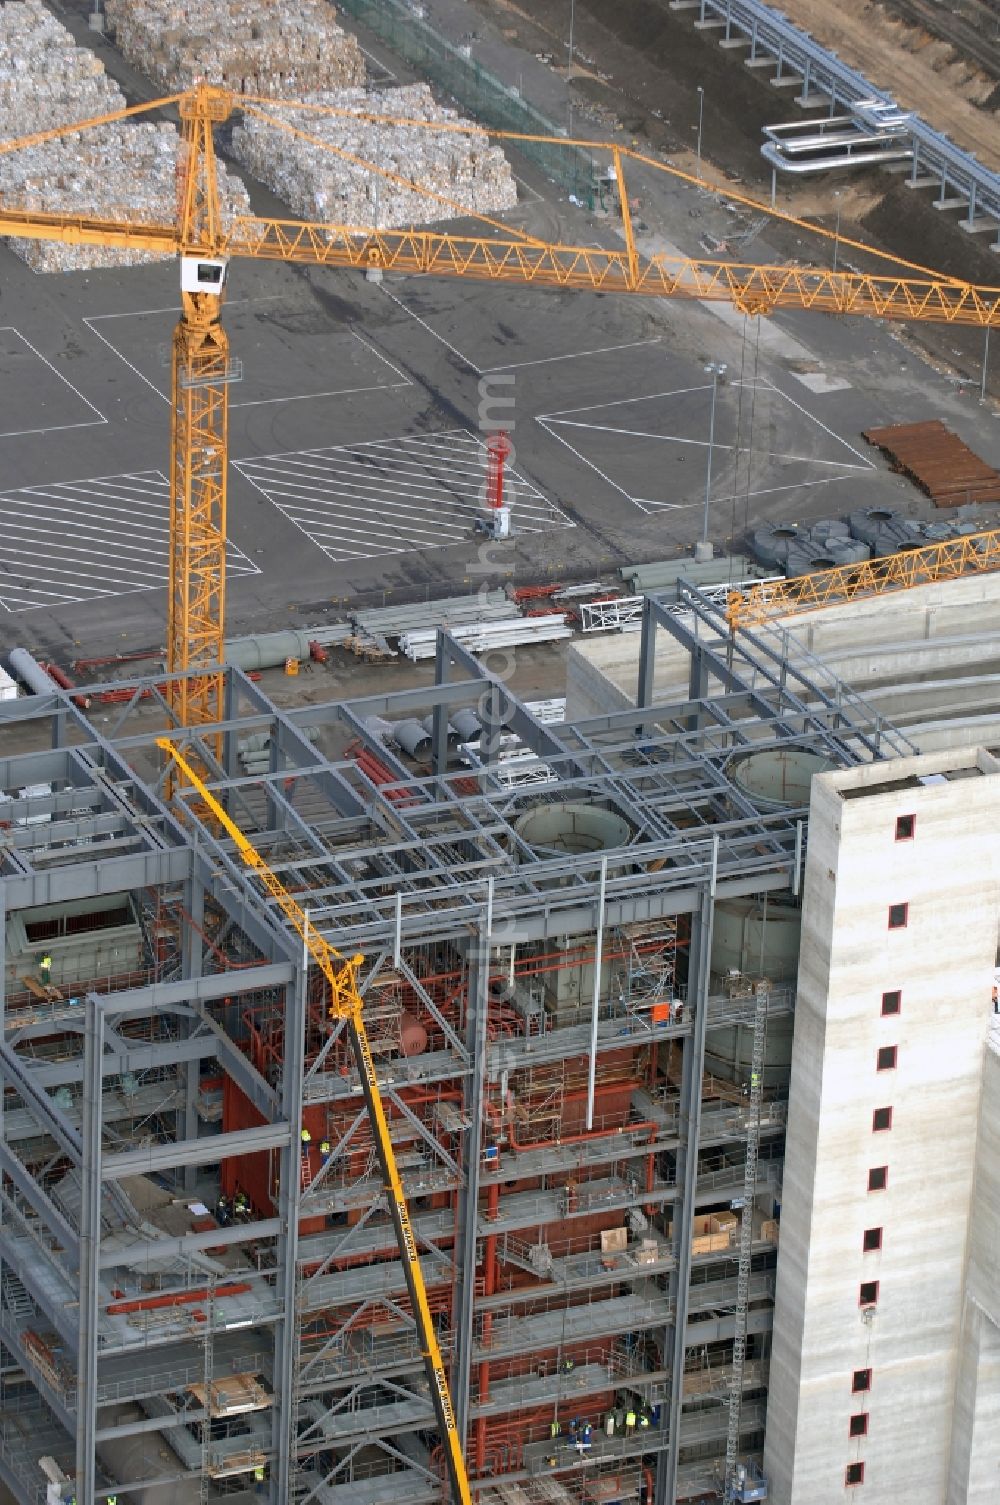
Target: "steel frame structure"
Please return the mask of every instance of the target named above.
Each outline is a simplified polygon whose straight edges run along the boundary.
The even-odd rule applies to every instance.
[[[393,974],[426,996],[420,958],[442,947],[460,959],[464,1005],[458,1025],[442,1015],[439,1047],[380,1066],[381,1094],[424,1151],[424,1167],[404,1174],[427,1284],[452,1291],[442,1337],[460,1431],[474,1452],[487,1414],[523,1415],[535,1381],[514,1375],[483,1394],[483,1368],[523,1349],[595,1352],[570,1381],[558,1375],[541,1383],[569,1397],[624,1385],[659,1404],[657,1425],[635,1435],[599,1439],[585,1462],[568,1451],[553,1470],[546,1442],[523,1446],[506,1475],[527,1500],[574,1499],[581,1480],[646,1470],[654,1505],[698,1492],[725,1451],[726,1409],[684,1391],[689,1348],[733,1338],[737,1282],[727,1263],[692,1284],[691,1234],[696,1210],[742,1191],[745,1113],[703,1102],[706,1042],[712,1029],[753,1022],[754,999],[735,1001],[713,989],[710,960],[715,904],[728,897],[799,890],[808,812],[759,813],[726,771],[736,750],[796,744],[824,752],[836,765],[892,755],[905,746],[888,726],[774,631],[729,635],[723,604],[685,588],[685,614],[646,599],[636,708],[571,724],[543,725],[448,634],[439,633],[434,686],[282,711],[237,670],[224,671],[225,719],[188,737],[213,789],[333,945],[368,956],[362,987],[370,994]],[[272,1501],[416,1505],[442,1499],[442,1479],[426,1439],[433,1420],[418,1347],[406,1329],[400,1263],[370,1258],[390,1244],[375,1182],[351,1169],[361,1109],[356,1075],[332,1066],[342,1023],[309,1055],[310,991],[301,942],[187,789],[171,792],[154,742],[169,714],[164,678],[141,682],[108,733],[94,727],[65,691],[0,704],[0,790],[50,786],[5,805],[10,824],[0,855],[0,950],[8,913],[68,898],[144,890],[175,904],[186,919],[173,973],[71,999],[5,999],[0,1017],[3,1137],[0,1157],[0,1478],[25,1505],[45,1500],[40,1451],[63,1468],[80,1505],[161,1486],[175,1499],[211,1499],[209,1476],[266,1464]],[[555,1143],[527,1158],[540,1189],[499,1197],[504,1173],[484,1157],[487,1083],[577,1055],[595,1065],[622,1048],[622,1023],[595,990],[592,1010],[539,1036],[489,1032],[490,984],[501,958],[537,944],[586,944],[617,926],[688,915],[690,939],[685,1013],[655,1033],[684,1052],[678,1100],[650,1131],[603,1130],[581,1151]],[[631,1167],[653,1153],[664,1156],[638,1200],[673,1223],[655,1264],[616,1282],[564,1260],[549,1298],[522,1313],[510,1292],[485,1297],[477,1278],[486,1242],[516,1263],[527,1231],[552,1218],[577,1160],[608,1170],[586,1193],[625,1215],[638,1197]],[[275,1215],[220,1228],[165,1233],[136,1212],[129,1177],[168,1175],[194,1198],[205,1166],[266,1153],[274,1163]],[[526,844],[517,819],[537,799],[597,802],[628,820],[632,842],[604,856],[541,853]],[[392,757],[368,722],[420,710],[433,714],[432,768],[422,776]],[[228,1079],[254,1108],[251,1126],[209,1133],[198,1119],[201,1064]],[[212,1377],[251,1372],[268,1395],[232,1435],[215,1436]],[[246,1052],[240,1009],[263,996],[283,1020],[282,1069],[270,1076]],[[512,732],[553,772],[546,790],[508,791],[494,771],[500,736]],[[302,1115],[327,1103],[349,1126],[315,1176],[299,1175]],[[651,694],[658,633],[689,650],[690,692],[680,703],[655,704]],[[460,705],[477,707],[484,729],[475,775],[448,770],[447,717]],[[121,1078],[144,1070],[167,1075],[166,1104],[144,1137]],[[748,1359],[740,1448],[756,1453],[763,1427],[762,1366]],[[431,1093],[445,1083],[453,1093],[451,1140],[412,1110],[408,1089]],[[173,1461],[128,1477],[120,1448],[160,1431]],[[761,1184],[780,1186],[781,1103],[764,1110]],[[400,1319],[389,1338],[367,1335],[363,1365],[350,1315],[380,1303]],[[749,1334],[767,1334],[773,1276],[761,1266],[750,1275]],[[271,770],[261,778],[239,776],[239,737],[267,731]],[[373,784],[340,747],[357,738],[399,777],[399,787]],[[654,1334],[655,1364],[616,1342],[630,1329]],[[44,1330],[62,1357],[54,1368],[33,1339]],[[794,999],[775,989],[768,1008],[788,1012]],[[634,1041],[653,1042],[652,1025],[631,1022]],[[488,1472],[472,1482],[490,1500]],[[207,942],[210,910],[223,927]]]

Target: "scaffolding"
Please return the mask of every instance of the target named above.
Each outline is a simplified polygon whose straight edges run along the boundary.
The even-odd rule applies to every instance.
[[[799,890],[806,811],[757,811],[725,771],[734,749],[796,744],[843,765],[892,745],[884,724],[797,661],[783,672],[767,637],[730,637],[718,607],[695,593],[684,616],[646,602],[637,708],[578,723],[544,724],[442,631],[433,686],[283,711],[238,670],[226,670],[227,717],[200,752],[212,786],[333,945],[368,957],[361,981],[380,1046],[376,1067],[474,1487],[487,1505],[498,1480],[530,1501],[625,1500],[674,1505],[726,1464],[734,1414],[737,1455],[754,1461],[759,1448],[777,1236],[753,1205],[779,1197],[785,1117],[781,1094],[712,1083],[704,1064],[711,1031],[753,1025],[758,1078],[765,1018],[794,1008],[791,990],[716,995],[708,941],[715,906],[731,896]],[[0,786],[19,839],[0,850],[6,916],[83,896],[144,895],[148,965],[39,998],[15,980],[2,999],[0,1172],[0,1477],[18,1501],[44,1501],[49,1484],[85,1499],[146,1484],[124,1460],[131,1439],[150,1437],[168,1458],[177,1501],[213,1500],[264,1473],[274,1505],[437,1505],[445,1486],[400,1261],[377,1175],[353,1061],[279,909],[253,889],[224,836],[180,790],[167,802],[149,717],[127,702],[108,736],[63,691],[0,705],[18,751],[0,758]],[[378,756],[410,794],[404,809],[344,750],[356,740],[375,749],[371,718],[419,712],[433,725],[431,770],[418,771],[378,743]],[[599,851],[530,846],[523,832],[538,803],[599,809],[628,839]],[[659,705],[650,695],[657,631],[689,647],[694,687],[718,668],[726,693]],[[509,733],[554,771],[554,789],[507,791],[488,754]],[[476,778],[450,762],[448,717],[475,704],[486,722]],[[543,1381],[595,1432],[587,1456],[553,1438]],[[271,770],[244,778],[237,744],[250,730],[268,735]],[[724,1212],[743,1197],[738,1239]],[[646,1420],[630,1431],[615,1416],[633,1409]],[[707,1218],[718,1225],[706,1244],[694,1231]],[[135,687],[162,697],[162,678]]]

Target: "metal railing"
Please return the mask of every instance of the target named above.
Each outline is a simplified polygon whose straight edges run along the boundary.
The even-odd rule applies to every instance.
[[[759,0],[700,0],[700,18],[703,23],[712,15],[725,21],[725,39],[740,33],[751,41],[746,63],[758,63],[763,56],[776,60],[778,75],[800,77],[802,100],[821,95],[829,99],[831,113],[839,107],[854,111],[861,106],[861,122],[873,107],[897,105],[894,100],[805,32]],[[969,200],[969,223],[977,213],[1000,221],[1000,176],[912,113],[907,124],[913,145],[912,177],[915,182],[921,172],[939,177],[942,190],[953,188]],[[683,0],[674,8],[688,7]]]

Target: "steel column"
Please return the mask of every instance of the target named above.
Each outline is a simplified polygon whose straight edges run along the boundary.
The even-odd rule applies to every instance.
[[[678,1197],[674,1205],[673,1247],[676,1264],[671,1281],[674,1302],[671,1341],[671,1370],[668,1418],[668,1448],[659,1455],[655,1487],[655,1505],[676,1505],[684,1365],[687,1337],[693,1230],[697,1184],[705,1050],[710,986],[710,964],[714,916],[714,898],[709,885],[705,887],[692,919],[687,1006],[693,1013],[693,1030],[684,1047],[679,1124],[681,1138],[677,1156]]]
[[[447,770],[448,758],[447,743],[448,721],[448,708],[441,699],[435,699],[432,715],[432,771],[437,778],[443,777]],[[451,660],[448,650],[448,638],[440,631],[436,637],[435,652],[435,687],[443,686],[448,682]]]
[[[91,994],[86,999],[86,1028],[83,1085],[83,1146],[81,1182],[79,1302],[79,1346],[77,1367],[76,1476],[75,1482],[77,1505],[93,1505],[96,1482],[96,1432],[101,1211],[102,1203],[101,1152],[102,1063],[104,1019],[100,1002]]]
[[[186,907],[193,923],[182,926],[182,975],[185,980],[197,978],[202,972],[203,950],[202,939],[205,917],[204,888],[195,874],[185,887]],[[178,1139],[189,1141],[198,1137],[197,1099],[200,1083],[200,1060],[188,1061],[184,1070],[185,1096],[183,1112],[176,1115],[176,1129]],[[194,1193],[197,1177],[197,1167],[190,1165],[183,1170],[183,1184],[186,1194]]]
[[[480,1178],[482,1156],[483,1094],[485,1079],[489,994],[490,938],[482,925],[468,953],[467,1041],[473,1069],[464,1081],[465,1109],[470,1121],[465,1147],[465,1180],[460,1194],[456,1256],[457,1299],[454,1304],[455,1344],[451,1375],[452,1395],[460,1441],[465,1448],[468,1428],[473,1339],[473,1306],[476,1275]]]
[[[276,1324],[274,1358],[276,1404],[273,1411],[273,1445],[270,1498],[273,1505],[281,1505],[294,1497],[298,1395],[297,1370],[298,1293],[298,1249],[301,1196],[300,1147],[297,1131],[283,1148],[279,1158],[279,1212],[282,1228],[277,1247],[278,1269],[282,1295],[282,1319]],[[308,976],[307,951],[303,945],[303,961],[286,990],[285,1055],[282,1077],[282,1112],[285,1120],[297,1130],[302,1123]]]

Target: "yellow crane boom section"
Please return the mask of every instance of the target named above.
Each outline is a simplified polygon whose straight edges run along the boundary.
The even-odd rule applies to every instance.
[[[725,302],[754,315],[780,309],[812,309],[819,312],[1000,329],[1000,289],[984,289],[942,278],[890,275],[656,255],[635,259],[626,248],[601,248],[419,230],[383,230],[242,215],[227,222],[206,254],[363,270],[376,266],[384,271],[563,289]],[[196,253],[184,243],[176,225],[69,216],[0,207],[0,235],[175,255]]]
[[[992,530],[969,535],[862,562],[818,571],[804,576],[753,585],[744,592],[732,591],[727,599],[727,615],[730,629],[751,628],[781,615],[807,611],[863,597],[1000,569],[1000,531]]]
[[[275,900],[286,920],[302,941],[311,960],[318,966],[330,986],[330,1017],[346,1021],[359,1072],[380,1164],[434,1409],[445,1452],[445,1459],[455,1505],[471,1505],[471,1494],[449,1388],[428,1299],[403,1185],[398,1169],[363,1016],[363,1000],[356,977],[364,956],[345,957],[310,924],[307,912],[288,891],[255,846],[224,809],[183,754],[169,739],[159,738],[156,744],[170,757],[233,842],[243,864],[257,876],[266,894]]]

